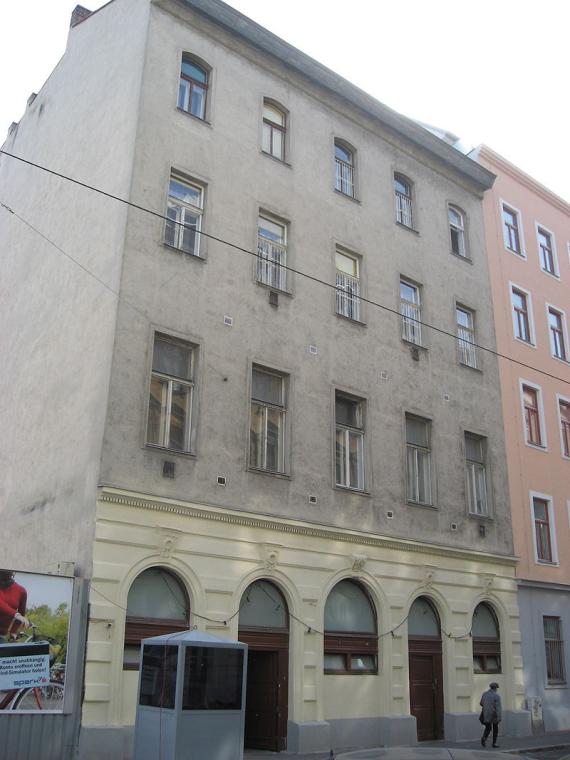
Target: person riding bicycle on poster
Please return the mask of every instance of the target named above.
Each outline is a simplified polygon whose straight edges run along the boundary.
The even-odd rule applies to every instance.
[[[9,641],[15,639],[21,629],[30,627],[31,623],[26,617],[27,593],[26,589],[15,581],[15,572],[7,569],[0,569],[0,640]]]

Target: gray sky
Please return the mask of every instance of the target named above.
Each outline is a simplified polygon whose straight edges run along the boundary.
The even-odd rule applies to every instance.
[[[567,148],[570,120],[568,29],[570,25],[570,2],[566,0],[495,0],[404,0],[398,3],[382,0],[292,0],[231,0],[231,5],[396,110],[416,119],[449,129],[470,145],[485,143],[570,202],[570,154]],[[0,34],[0,142],[12,121],[19,121],[29,94],[38,90],[64,51],[70,14],[76,3],[72,0],[30,0],[3,4]],[[103,3],[82,0],[92,11]]]

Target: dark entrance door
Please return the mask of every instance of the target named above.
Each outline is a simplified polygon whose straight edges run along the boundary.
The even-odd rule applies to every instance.
[[[288,697],[288,657],[289,641],[287,605],[279,590],[268,581],[262,580],[251,585],[245,592],[240,609],[239,640],[248,644],[248,667],[246,689],[245,730],[244,744],[246,748],[267,750],[278,752],[286,749],[287,743]]]
[[[443,699],[441,642],[410,639],[409,645],[410,703],[410,713],[416,717],[417,725],[417,737],[419,741],[440,739],[444,737],[443,728]]]

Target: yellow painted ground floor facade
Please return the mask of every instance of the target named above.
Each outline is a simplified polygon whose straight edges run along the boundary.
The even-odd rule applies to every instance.
[[[280,595],[289,614],[285,660],[287,687],[282,748],[300,752],[323,751],[334,748],[412,743],[417,739],[417,722],[422,662],[429,663],[424,640],[408,637],[408,620],[419,599],[426,609],[433,609],[439,625],[439,637],[425,637],[436,665],[432,679],[441,693],[442,731],[447,739],[468,739],[478,735],[479,698],[491,679],[499,683],[503,702],[505,734],[530,734],[529,714],[522,710],[523,696],[522,665],[514,559],[397,539],[184,502],[155,498],[114,489],[102,489],[98,498],[82,722],[82,757],[88,760],[94,747],[106,750],[108,758],[128,759],[135,715],[138,671],[124,669],[125,629],[129,591],[136,578],[151,568],[163,568],[176,577],[188,595],[191,627],[234,640],[240,636],[240,606],[252,584],[262,581]],[[331,675],[325,655],[325,607],[331,591],[346,579],[366,592],[376,617],[377,648],[375,671]],[[500,632],[500,672],[474,672],[473,614],[481,603],[491,608]]]

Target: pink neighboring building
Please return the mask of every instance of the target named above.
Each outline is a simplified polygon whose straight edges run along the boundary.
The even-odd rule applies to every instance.
[[[492,189],[485,194],[484,211],[498,350],[506,358],[499,361],[504,415],[515,553],[520,557],[518,568],[519,604],[526,700],[537,729],[543,724],[546,730],[570,729],[570,344],[569,340],[570,300],[570,205],[487,147],[482,145],[471,156],[498,176]]]

